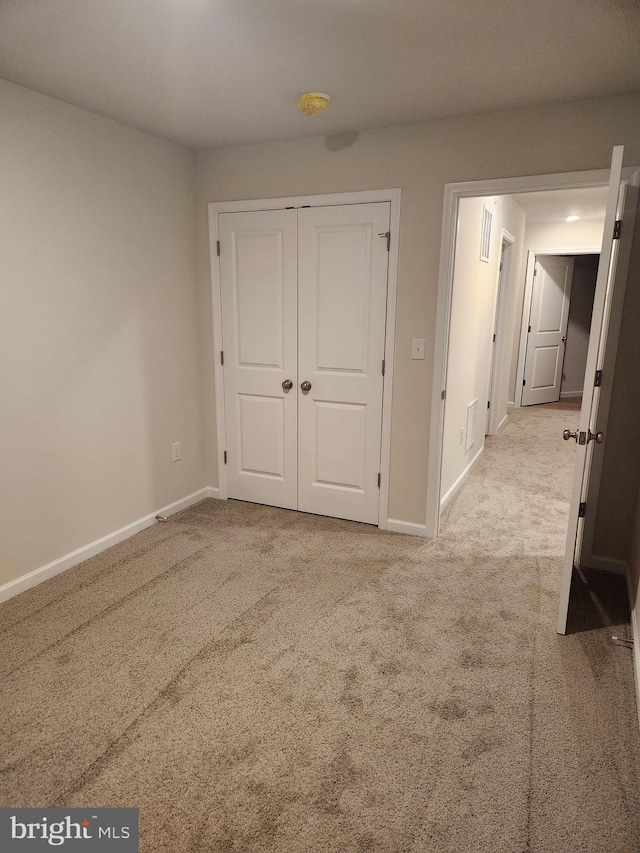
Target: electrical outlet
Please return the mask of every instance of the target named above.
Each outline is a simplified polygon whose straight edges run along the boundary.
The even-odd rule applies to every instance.
[[[181,461],[181,446],[180,442],[172,443],[172,458],[173,462]]]
[[[462,427],[461,429],[460,427],[460,431],[459,442],[461,446],[464,442],[464,427]]]

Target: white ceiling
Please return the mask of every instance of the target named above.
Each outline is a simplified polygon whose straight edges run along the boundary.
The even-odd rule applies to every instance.
[[[435,118],[640,91],[640,4],[633,0],[374,0],[0,0],[0,77],[195,148],[305,136],[344,133]],[[328,112],[310,119],[297,113],[297,96],[305,90],[326,91],[334,98]]]
[[[527,214],[527,222],[541,222],[564,221],[568,215],[578,215],[581,220],[604,220],[608,190],[607,186],[566,190],[556,190],[513,194],[512,197],[516,202]]]

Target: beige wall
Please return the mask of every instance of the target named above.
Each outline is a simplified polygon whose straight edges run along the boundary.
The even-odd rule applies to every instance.
[[[39,567],[125,525],[205,485],[201,401],[201,372],[194,259],[193,154],[181,147],[8,83],[1,82],[0,214],[2,223],[0,346],[0,584]],[[182,462],[171,462],[171,443],[182,441]]]
[[[525,223],[524,242],[519,275],[519,292],[516,297],[518,306],[516,310],[518,319],[514,328],[514,342],[509,385],[509,399],[513,402],[517,398],[519,406],[521,384],[517,387],[517,368],[520,349],[523,344],[521,340],[522,322],[521,322],[526,286],[527,257],[529,252],[544,254],[559,254],[583,251],[599,253],[602,241],[603,220],[580,220],[573,222],[541,222]]]
[[[445,499],[449,491],[484,445],[491,362],[492,343],[503,229],[515,238],[512,249],[509,280],[504,282],[506,290],[504,336],[509,342],[498,365],[501,393],[491,403],[499,411],[499,423],[507,412],[507,386],[513,336],[512,295],[516,293],[518,268],[526,215],[510,196],[460,199],[454,267],[447,376],[441,482],[441,499]],[[484,206],[492,212],[491,247],[488,263],[480,260],[480,238]],[[478,402],[473,446],[465,452],[465,440],[467,412],[468,405],[477,398]]]
[[[197,194],[197,222],[201,316],[206,344],[205,364],[205,399],[207,431],[207,473],[210,486],[216,484],[215,409],[211,347],[211,314],[206,202],[401,187],[402,199],[391,454],[390,516],[413,523],[424,523],[434,339],[444,184],[448,182],[608,168],[613,144],[626,144],[628,162],[640,161],[640,141],[637,124],[640,95],[438,121],[326,139],[322,137],[204,151],[196,154]],[[411,338],[426,337],[428,357],[423,361],[410,360]]]

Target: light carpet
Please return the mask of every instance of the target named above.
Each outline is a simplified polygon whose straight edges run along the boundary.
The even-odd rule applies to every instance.
[[[609,853],[640,850],[640,752],[630,651],[611,642],[611,634],[629,631],[620,578],[595,574],[577,585],[572,625],[591,629],[558,638],[555,623],[574,449],[559,438],[568,415],[550,407],[514,411],[501,435],[488,440],[485,453],[446,511],[443,534],[436,542],[383,532],[368,526],[232,501],[205,501],[0,606],[2,683],[2,806],[135,806],[140,808],[141,851],[291,851],[297,853],[375,851]]]

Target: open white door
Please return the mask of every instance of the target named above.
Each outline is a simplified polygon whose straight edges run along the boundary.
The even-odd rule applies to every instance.
[[[574,263],[574,257],[541,255],[536,257],[527,343],[522,402],[522,406],[553,402],[560,400],[560,394]]]
[[[565,430],[565,438],[576,440],[578,445],[569,517],[566,547],[560,593],[557,632],[566,634],[571,581],[575,564],[580,566],[582,554],[583,518],[587,509],[586,505],[589,489],[594,445],[605,440],[605,434],[599,431],[599,410],[601,399],[601,384],[613,382],[612,370],[605,376],[599,375],[612,346],[617,346],[621,310],[612,311],[613,302],[620,306],[624,293],[637,204],[637,192],[626,192],[629,185],[637,187],[640,176],[638,172],[625,181],[621,182],[623,146],[617,146],[613,151],[609,190],[594,302],[579,427],[574,431]]]

